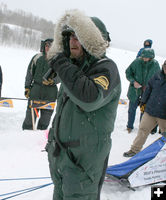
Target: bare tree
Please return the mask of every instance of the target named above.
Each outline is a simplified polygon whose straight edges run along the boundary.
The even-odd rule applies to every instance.
[[[8,10],[7,6],[4,4],[0,4],[0,40],[1,44],[6,45],[15,45],[38,50],[40,45],[40,40],[48,38],[53,37],[54,27],[55,26],[52,22],[45,19],[34,16],[32,13],[27,13],[21,10],[18,10],[14,11]]]

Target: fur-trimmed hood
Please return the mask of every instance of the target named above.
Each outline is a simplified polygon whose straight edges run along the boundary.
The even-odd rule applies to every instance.
[[[97,58],[101,58],[106,51],[107,47],[109,46],[109,42],[104,38],[100,30],[95,24],[93,20],[89,17],[85,15],[81,11],[77,10],[69,10],[63,15],[57,23],[56,26],[54,36],[54,41],[48,53],[48,59],[50,59],[57,53],[63,52],[63,45],[62,38],[63,40],[62,32],[64,28],[64,26],[67,26],[71,28],[75,33],[77,37],[81,44],[88,53],[93,56]],[[101,23],[106,31],[105,25],[101,22]]]

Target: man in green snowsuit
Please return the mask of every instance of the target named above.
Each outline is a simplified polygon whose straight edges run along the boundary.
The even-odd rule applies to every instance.
[[[58,74],[61,83],[61,87],[58,95],[57,104],[56,115],[53,121],[52,127],[49,132],[48,142],[46,149],[48,152],[48,157],[51,176],[54,184],[54,191],[53,200],[95,200],[100,199],[100,193],[104,178],[111,146],[111,132],[113,131],[117,108],[121,90],[120,77],[116,64],[110,59],[105,56],[106,50],[109,45],[110,40],[109,35],[104,24],[98,18],[85,16],[83,13],[77,10],[70,10],[62,17],[56,25],[54,43],[49,51],[50,65],[54,71]]]
[[[41,53],[40,53],[36,55],[32,58],[28,67],[26,76],[25,81],[25,95],[27,99],[28,97],[28,103],[25,120],[24,121],[22,127],[23,130],[32,130],[33,128],[31,111],[30,106],[30,101],[33,100],[40,102],[53,102],[56,100],[57,96],[57,92],[56,79],[53,77],[51,78],[47,81],[43,81],[43,77],[46,72],[48,71],[49,67],[47,57],[47,53],[53,41],[53,39],[49,38],[44,41],[43,41],[41,49]],[[40,117],[38,122],[37,129],[41,130],[45,130],[48,126],[53,112],[53,110],[45,109],[40,109]],[[34,115],[36,121],[36,114],[35,116]]]

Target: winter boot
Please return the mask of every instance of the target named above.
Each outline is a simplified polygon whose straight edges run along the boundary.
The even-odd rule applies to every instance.
[[[129,133],[133,132],[132,131],[132,129],[127,127],[128,134]]]
[[[124,152],[123,156],[126,157],[131,157],[135,155],[136,153],[131,150],[130,150],[126,152]]]

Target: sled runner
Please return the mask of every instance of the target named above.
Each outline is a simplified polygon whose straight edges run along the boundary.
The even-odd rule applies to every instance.
[[[165,182],[166,180],[166,137],[163,136],[150,145],[146,148],[125,162],[116,165],[110,166],[107,168],[106,172],[106,176],[108,180],[116,180],[121,184],[127,187],[132,188],[138,187],[140,186],[149,185],[161,182]]]

